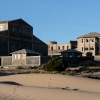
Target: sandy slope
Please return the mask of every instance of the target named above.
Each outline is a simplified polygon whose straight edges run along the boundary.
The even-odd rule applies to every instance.
[[[0,93],[2,96],[1,98],[5,97],[9,100],[11,98],[13,98],[13,100],[99,100],[100,98],[100,82],[99,80],[91,79],[86,78],[78,77],[63,75],[45,74],[22,74],[18,75],[4,76],[0,77]],[[4,99],[0,99],[1,100],[3,100]],[[5,98],[4,100],[7,100]],[[12,84],[14,85],[11,85]]]

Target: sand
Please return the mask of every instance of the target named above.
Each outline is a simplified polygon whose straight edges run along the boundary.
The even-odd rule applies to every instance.
[[[100,100],[100,80],[86,78],[80,77],[70,76],[66,75],[54,74],[21,74],[17,75],[1,76],[0,77],[0,100]]]

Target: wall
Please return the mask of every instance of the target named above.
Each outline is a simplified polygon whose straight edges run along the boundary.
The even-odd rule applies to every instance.
[[[86,56],[87,51],[88,52],[92,52],[92,55],[95,56],[96,54],[95,50],[96,52],[96,44],[95,46],[96,42],[95,38],[78,38],[77,42],[78,40],[78,46],[77,50],[82,52],[84,57],[85,56]],[[92,47],[93,47],[93,50],[89,49]],[[88,39],[88,42],[86,42],[86,39]],[[93,39],[93,42],[90,40]],[[87,48],[88,48],[88,50],[84,49]],[[82,49],[83,47],[83,51]]]
[[[99,61],[100,61],[100,55],[96,56],[94,56],[94,60]]]
[[[26,63],[26,54],[12,54],[12,65],[25,65]]]
[[[26,65],[33,66],[37,66],[41,65],[41,57],[39,56],[30,56],[26,57]]]
[[[0,23],[0,31],[3,31],[8,30],[8,23],[4,22],[5,23]]]
[[[15,55],[11,56],[1,57],[1,66],[5,67],[6,66],[10,66],[8,65],[13,66],[37,66],[41,65],[41,57],[39,56],[29,56],[24,59],[26,60],[21,59],[17,59],[13,60],[14,56]]]
[[[48,45],[48,55],[50,56],[54,56],[55,54],[55,56],[59,55],[60,57],[61,53],[60,52],[64,50],[67,50],[71,48],[71,44],[70,43],[66,44],[68,43],[64,44],[56,44],[58,43],[55,44],[51,43],[47,43]]]
[[[5,57],[1,57],[1,66],[5,67],[4,66],[12,65],[12,57],[10,56],[3,56]]]

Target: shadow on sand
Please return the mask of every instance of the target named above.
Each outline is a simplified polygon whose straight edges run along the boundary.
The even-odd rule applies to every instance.
[[[0,76],[4,76],[13,75],[13,73],[10,73],[0,72]]]
[[[1,81],[0,84],[4,84],[15,85],[22,86],[22,85],[16,82],[8,81]]]

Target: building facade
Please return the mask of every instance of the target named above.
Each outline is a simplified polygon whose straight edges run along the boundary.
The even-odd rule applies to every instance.
[[[93,56],[100,55],[100,34],[95,32],[91,32],[91,33],[78,37],[77,40],[78,45],[77,46],[77,51],[78,49],[81,53],[82,51],[83,56],[86,56],[88,54],[86,53],[91,53]]]
[[[77,45],[77,41],[70,41],[70,43],[66,44],[68,43],[64,44],[57,44],[57,42],[55,41],[50,41],[47,43],[48,47],[48,55],[51,56],[60,56],[62,54],[59,52],[70,49],[75,49]]]
[[[51,56],[61,56],[61,52],[65,50],[71,49],[75,49],[81,52],[82,52],[82,56],[96,56],[100,55],[100,34],[96,32],[92,32],[87,34],[86,34],[77,38],[77,41],[70,41],[70,43],[66,44],[57,44],[57,42],[53,41],[51,41],[47,43],[48,47],[48,55]]]
[[[26,22],[22,19],[17,19],[15,20],[5,21],[1,21],[0,24],[0,56],[7,56],[11,54],[9,53],[22,49],[29,49],[39,53],[43,56],[47,56],[48,54],[48,48],[47,44],[42,41],[39,39],[34,35],[33,34],[33,27]]]

